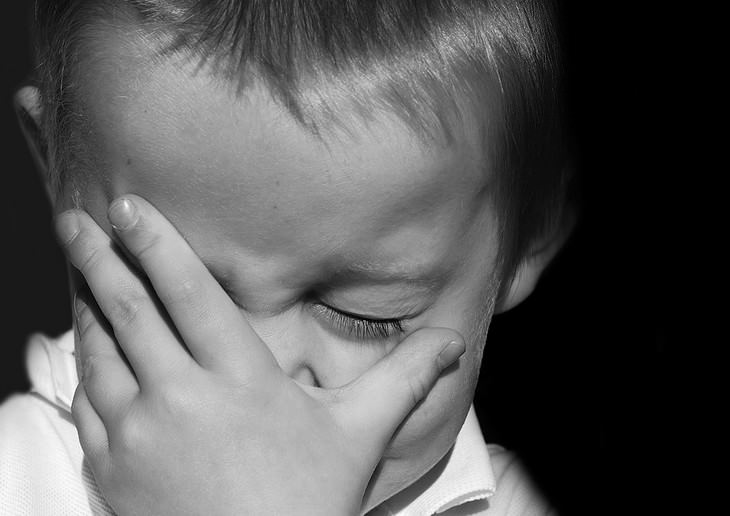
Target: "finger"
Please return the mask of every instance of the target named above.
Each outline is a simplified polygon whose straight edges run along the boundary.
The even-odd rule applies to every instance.
[[[93,471],[104,471],[109,457],[108,435],[105,427],[101,419],[91,404],[86,394],[83,384],[79,384],[75,392],[72,404],[72,415],[82,449],[90,462]]]
[[[400,424],[417,404],[424,399],[443,372],[455,363],[465,350],[464,338],[453,330],[442,328],[429,328],[415,332],[355,381],[344,387],[338,396],[335,411],[344,428],[348,429],[359,442],[363,442],[370,449],[383,450]]]
[[[92,298],[88,303],[89,292],[84,289],[74,295],[74,310],[77,340],[76,351],[86,395],[92,405],[105,424],[113,424],[126,409],[139,393],[139,386],[131,369],[111,334],[111,330],[100,320],[102,316]]]
[[[178,343],[174,332],[166,321],[150,291],[126,260],[121,257],[110,238],[87,213],[79,210],[71,210],[60,214],[56,222],[56,229],[70,261],[82,274],[104,316],[110,325],[122,350],[132,366],[141,386],[154,383],[164,376],[178,374],[191,359]]]
[[[237,307],[174,226],[149,203],[140,197],[129,195],[114,201],[109,208],[109,217],[120,239],[132,255],[141,265],[192,355],[199,364],[207,369],[235,373],[260,371],[277,366],[274,357],[242,315]]]

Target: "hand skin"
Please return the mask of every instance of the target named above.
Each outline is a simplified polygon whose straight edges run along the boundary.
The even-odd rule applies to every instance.
[[[101,491],[117,514],[298,514],[334,515],[359,514],[366,486],[395,430],[449,366],[454,365],[465,349],[463,337],[449,328],[424,328],[413,333],[357,380],[332,390],[302,385],[287,376],[237,307],[176,230],[149,202],[130,194],[110,205],[109,216],[119,242],[114,242],[84,210],[70,210],[58,216],[55,227],[70,262],[80,271],[89,287],[75,294],[74,306],[77,355],[83,376],[73,400],[72,413],[83,449]]]

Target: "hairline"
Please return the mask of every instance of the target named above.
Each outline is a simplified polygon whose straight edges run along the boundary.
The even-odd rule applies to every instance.
[[[552,83],[555,64],[552,60],[557,56],[551,46],[554,42],[552,6],[529,2],[511,4],[495,1],[496,11],[490,15],[488,32],[480,35],[489,38],[476,42],[466,37],[466,47],[461,48],[457,42],[455,49],[468,53],[471,45],[496,45],[500,53],[496,61],[486,63],[486,70],[494,71],[499,86],[496,90],[504,111],[500,114],[498,131],[493,131],[487,144],[496,146],[495,156],[498,179],[502,184],[496,199],[505,209],[497,209],[501,222],[500,233],[502,242],[512,239],[520,240],[514,244],[510,243],[500,247],[514,249],[512,263],[508,265],[508,274],[514,273],[514,260],[523,256],[528,242],[523,233],[531,238],[544,234],[561,215],[553,207],[562,204],[565,193],[551,178],[547,183],[533,173],[514,175],[513,170],[528,170],[531,166],[539,168],[555,168],[558,158],[555,153],[547,151],[544,167],[540,161],[547,148],[544,144],[554,140],[546,135],[552,130],[531,110],[543,110],[542,99],[552,100],[554,95],[547,90],[557,85]],[[417,134],[423,138],[421,112],[390,111],[395,114],[406,113],[402,119],[415,128]],[[69,113],[64,111],[62,120],[50,119],[58,122],[49,130],[58,132],[52,136],[68,135],[74,124],[68,123]],[[99,2],[88,9],[107,15],[116,9],[111,3]],[[446,73],[434,79],[435,86],[451,84],[454,79],[450,68]],[[463,33],[449,33],[449,28],[439,27],[447,31],[433,37],[439,42],[444,34],[449,38],[465,37]],[[560,175],[559,182],[562,186],[570,174],[551,172],[547,175]],[[156,3],[145,0],[127,0],[132,3],[141,4]],[[549,211],[547,220],[539,221],[541,211]],[[547,120],[552,122],[553,107],[548,107]],[[530,211],[525,211],[526,202],[537,199],[537,204],[529,204]],[[539,193],[545,185],[549,190],[549,195],[545,196]],[[74,92],[71,84],[63,84],[67,87],[65,93]],[[66,99],[54,99],[51,91],[52,100],[62,105]],[[345,74],[340,76],[344,85],[349,85]],[[476,85],[467,78],[464,82],[468,87]],[[372,111],[368,109],[361,109],[362,114],[369,115]],[[288,107],[292,106],[284,97],[283,106]],[[537,137],[537,147],[531,143],[533,137]],[[379,99],[383,97],[370,96],[368,100]],[[514,228],[520,228],[520,235],[516,235]],[[52,82],[46,82],[47,87],[54,87]],[[532,26],[532,21],[536,21],[538,25]],[[503,77],[501,73],[506,71],[507,75]],[[530,16],[538,16],[531,21]],[[521,185],[529,185],[526,190]],[[467,67],[466,71],[475,72]],[[457,17],[465,13],[460,11]],[[426,133],[426,142],[430,136]],[[396,100],[399,93],[395,91]],[[357,109],[350,112],[358,113]]]

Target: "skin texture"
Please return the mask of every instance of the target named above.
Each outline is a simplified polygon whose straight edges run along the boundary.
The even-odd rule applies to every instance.
[[[466,119],[450,146],[439,142],[426,146],[394,117],[382,112],[367,127],[353,119],[349,135],[332,131],[322,143],[301,127],[257,85],[236,99],[227,86],[190,62],[153,60],[145,43],[107,32],[96,40],[93,54],[84,60],[79,89],[92,170],[79,170],[75,184],[56,205],[57,214],[70,207],[83,207],[108,234],[114,234],[106,216],[110,202],[122,194],[137,194],[151,203],[171,222],[234,301],[286,374],[301,385],[328,388],[342,387],[363,374],[418,328],[441,327],[453,329],[465,337],[466,351],[458,366],[444,375],[395,432],[365,492],[364,508],[372,508],[416,480],[443,458],[452,445],[471,404],[498,285],[494,275],[498,248],[497,225],[490,197],[492,177],[490,157],[483,154],[476,125]],[[404,335],[364,341],[344,334],[321,311],[321,302],[342,311],[380,319],[406,317]],[[346,269],[356,267],[377,272],[399,272],[419,277],[419,282],[375,281],[347,274]]]

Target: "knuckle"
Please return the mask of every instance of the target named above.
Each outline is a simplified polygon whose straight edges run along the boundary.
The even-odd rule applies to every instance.
[[[127,456],[143,453],[147,435],[145,429],[145,425],[140,415],[132,410],[123,417],[121,417],[115,429],[114,442],[116,450]]]
[[[83,249],[78,269],[85,275],[97,268],[103,259],[103,250],[90,242],[88,238],[83,238],[83,243],[79,244]],[[76,240],[82,240],[81,234]]]
[[[192,399],[188,394],[187,390],[180,382],[169,379],[167,382],[162,384],[159,389],[157,402],[158,402],[160,411],[176,419],[180,419],[183,415],[189,411]]]
[[[198,279],[188,276],[177,283],[169,286],[165,291],[159,294],[161,300],[164,304],[183,305],[197,305],[201,302],[204,292],[203,286]]]
[[[422,375],[418,375],[409,377],[407,381],[408,391],[410,398],[411,404],[414,406],[424,398],[426,394],[427,390],[427,385]]]
[[[81,379],[87,391],[93,394],[101,392],[109,388],[109,384],[105,379],[105,371],[108,371],[108,366],[111,365],[112,358],[104,353],[92,353],[83,357],[81,375]]]
[[[162,239],[159,234],[147,231],[142,228],[136,229],[135,240],[135,244],[132,250],[137,259],[141,262],[154,258],[154,254],[159,247]]]
[[[351,392],[358,382],[356,381],[348,385],[326,390],[326,394],[328,398],[328,402],[330,405],[337,406],[345,404],[348,400]]]
[[[110,322],[117,327],[124,327],[133,326],[138,323],[141,313],[148,308],[151,302],[147,293],[139,290],[130,288],[123,291],[119,294],[111,305],[109,316]]]
[[[98,378],[98,373],[99,367],[98,360],[98,356],[93,354],[87,354],[83,359],[81,366],[82,367],[81,374],[81,379],[87,389],[93,391],[95,382]]]
[[[405,379],[407,391],[411,402],[414,406],[427,396],[432,384],[432,380],[438,376],[439,372],[439,367],[435,361],[430,361],[426,363],[417,360],[413,360],[410,367],[404,372],[402,377]]]

